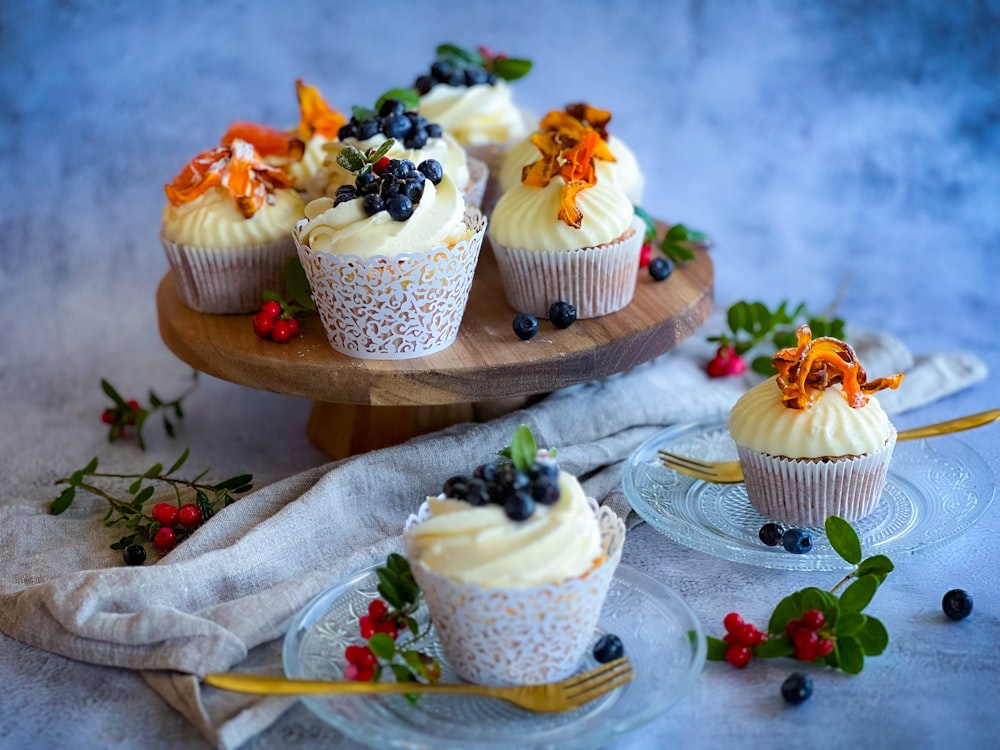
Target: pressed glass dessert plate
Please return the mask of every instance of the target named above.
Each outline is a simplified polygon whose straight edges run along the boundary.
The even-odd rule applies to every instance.
[[[830,548],[822,529],[812,529],[814,549],[798,556],[778,547],[765,547],[756,534],[768,520],[749,505],[744,484],[715,484],[685,476],[662,466],[657,453],[660,449],[706,461],[736,460],[738,451],[727,430],[727,414],[671,426],[648,440],[633,452],[623,470],[624,492],[635,512],[658,531],[682,545],[731,561],[779,569],[836,570],[850,567]],[[936,437],[931,440],[916,440],[896,444],[885,487],[874,513],[854,523],[866,555],[911,553],[954,537],[977,521],[992,503],[996,487],[989,467],[975,451],[953,437]]]
[[[705,637],[695,614],[678,594],[650,577],[624,565],[618,565],[592,642],[608,631],[620,636],[636,674],[630,683],[576,710],[553,714],[535,714],[498,701],[480,697],[424,695],[413,705],[402,695],[375,696],[303,697],[303,703],[317,716],[353,740],[380,748],[519,748],[550,747],[597,748],[607,744],[613,737],[646,723],[678,702],[693,684],[706,660]],[[366,612],[369,602],[378,595],[374,566],[316,597],[293,621],[283,643],[283,664],[290,678],[343,679],[345,647],[358,642],[358,617]],[[440,659],[443,682],[459,682],[443,655],[433,628],[417,647]],[[583,672],[597,665],[589,650],[578,667]],[[427,610],[422,604],[416,617],[422,628],[427,622]]]

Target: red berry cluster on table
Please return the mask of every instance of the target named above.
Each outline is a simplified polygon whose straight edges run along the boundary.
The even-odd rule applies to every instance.
[[[299,330],[299,321],[284,310],[280,302],[274,299],[268,299],[262,303],[260,310],[252,316],[253,331],[259,338],[266,339],[279,343],[287,343]]]
[[[480,46],[475,50],[470,50],[451,44],[442,44],[436,50],[436,60],[432,63],[429,73],[417,76],[412,88],[421,96],[430,92],[433,87],[440,84],[456,87],[468,87],[478,85],[494,85],[499,80],[513,81],[526,75],[532,67],[532,63],[525,59],[511,58],[504,54],[494,54],[488,47]]]
[[[285,269],[285,282],[288,292],[288,299],[269,289],[262,294],[263,301],[258,312],[252,316],[251,321],[254,334],[260,338],[284,344],[300,332],[299,318],[316,314],[317,308],[313,300],[308,279],[297,256],[287,262]]]
[[[129,437],[131,429],[135,429],[135,437],[139,447],[145,449],[143,428],[149,417],[157,411],[161,411],[164,429],[168,436],[173,437],[175,433],[174,424],[171,418],[181,419],[184,415],[182,401],[197,387],[195,382],[181,395],[171,400],[162,399],[153,391],[149,390],[149,405],[145,406],[135,399],[125,400],[109,381],[101,379],[102,391],[112,400],[112,405],[104,409],[101,415],[102,423],[109,425],[108,442],[113,443],[120,439]],[[196,382],[197,372],[193,371],[192,378]]]
[[[424,193],[425,184],[428,180],[436,186],[443,178],[443,168],[436,159],[426,159],[418,165],[407,159],[391,159],[385,155],[395,143],[392,139],[385,141],[378,149],[370,149],[364,153],[350,146],[345,147],[337,156],[337,164],[356,175],[354,184],[341,185],[335,192],[334,207],[346,202],[360,199],[366,216],[372,216],[385,210],[394,221],[405,221],[412,216]]]

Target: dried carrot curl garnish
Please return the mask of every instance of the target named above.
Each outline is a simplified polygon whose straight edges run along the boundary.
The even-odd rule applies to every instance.
[[[807,324],[797,329],[797,347],[783,349],[777,352],[772,360],[772,365],[778,370],[777,382],[783,393],[782,404],[788,408],[808,409],[821,391],[837,383],[841,383],[843,394],[852,408],[861,408],[869,401],[866,394],[889,388],[896,389],[904,376],[900,373],[887,378],[879,378],[869,382],[865,371],[851,346],[844,342],[831,337],[812,338],[812,332]]]
[[[307,141],[315,133],[327,139],[334,139],[337,135],[339,130],[346,122],[346,118],[331,108],[323,98],[317,88],[306,84],[300,79],[296,79],[296,89],[300,110],[300,123],[298,127],[298,136]]]
[[[266,202],[270,193],[277,189],[291,187],[292,181],[285,171],[262,161],[251,143],[236,138],[230,146],[218,146],[194,157],[165,189],[168,200],[175,206],[192,201],[214,187],[220,187],[229,193],[241,214],[246,218],[252,217]]]
[[[592,106],[583,102],[570,104],[565,107],[566,113],[587,125],[597,131],[603,141],[608,141],[608,136],[607,125],[610,121],[612,117],[610,112]]]
[[[293,133],[266,125],[242,121],[233,123],[223,136],[221,141],[222,145],[229,146],[237,139],[249,142],[254,146],[259,154],[266,157],[278,157],[294,161],[301,159],[305,148],[304,142]]]

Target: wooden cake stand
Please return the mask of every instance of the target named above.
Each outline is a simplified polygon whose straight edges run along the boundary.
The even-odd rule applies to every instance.
[[[668,280],[656,282],[645,272],[640,273],[634,300],[620,312],[590,320],[578,321],[564,331],[541,319],[539,333],[529,341],[518,340],[511,327],[515,313],[505,299],[492,251],[485,242],[457,342],[444,351],[414,359],[394,361],[361,360],[341,354],[331,349],[318,316],[301,320],[299,335],[285,345],[260,339],[252,331],[250,315],[213,315],[194,312],[181,301],[172,272],[168,272],[159,285],[157,296],[159,328],[163,341],[176,356],[197,370],[234,383],[314,400],[307,430],[310,441],[335,459],[403,442],[411,437],[462,422],[482,421],[522,407],[537,395],[627,370],[672,349],[700,327],[712,310],[713,266],[706,252],[698,251],[696,259],[676,268]]]

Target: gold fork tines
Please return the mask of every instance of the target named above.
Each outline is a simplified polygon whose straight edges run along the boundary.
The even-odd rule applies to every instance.
[[[500,699],[534,712],[559,712],[579,707],[629,682],[633,677],[632,667],[626,656],[585,672],[558,682],[524,686],[494,687],[471,684],[450,684],[378,683],[349,681],[303,680],[238,673],[212,673],[204,675],[206,684],[232,691],[260,694],[303,695],[387,694],[392,693],[448,694],[476,695]]]

